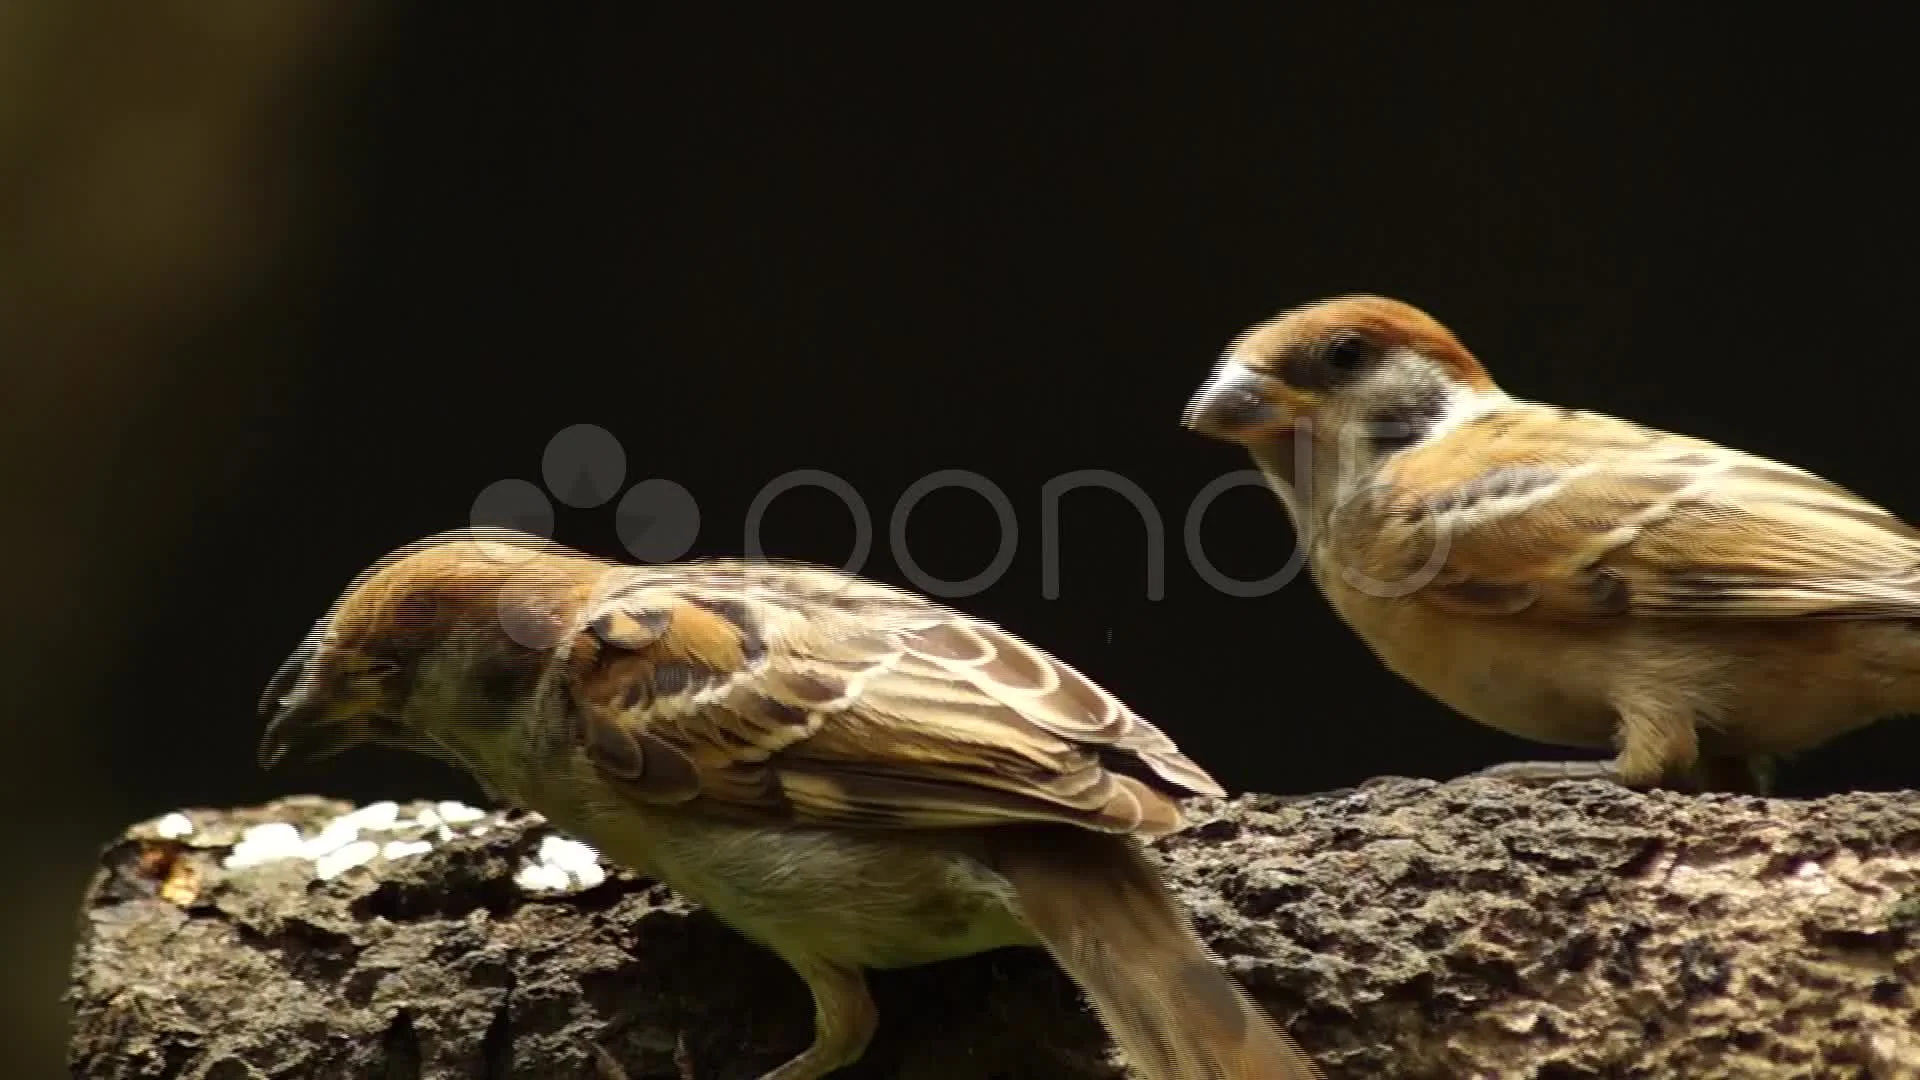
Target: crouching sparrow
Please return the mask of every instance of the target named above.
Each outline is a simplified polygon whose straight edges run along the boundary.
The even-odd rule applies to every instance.
[[[1067,665],[995,627],[911,594],[830,570],[731,560],[643,568],[612,564],[517,534],[482,533],[428,540],[383,559],[350,585],[265,691],[264,763],[373,743],[425,751],[467,768],[494,797],[534,810],[633,870],[666,882],[784,959],[810,987],[817,1013],[814,1042],[765,1080],[813,1080],[860,1059],[878,1022],[863,970],[918,965],[1008,945],[1043,945],[1080,986],[1135,1068],[1150,1080],[1310,1080],[1321,1075],[1299,1048],[1218,968],[1138,841],[1181,826],[1181,797],[1222,791],[1159,730]]]

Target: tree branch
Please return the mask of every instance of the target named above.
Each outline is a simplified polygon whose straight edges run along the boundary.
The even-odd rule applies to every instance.
[[[1809,802],[1633,793],[1592,781],[1531,788],[1479,778],[1448,783],[1385,778],[1355,790],[1286,801],[1264,796],[1194,803],[1196,827],[1158,846],[1176,886],[1226,963],[1324,1065],[1330,1077],[1887,1077],[1920,1075],[1914,984],[1920,977],[1920,794],[1851,794]],[[75,1075],[103,1078],[599,1078],[601,1048],[635,1080],[735,1080],[759,1075],[810,1039],[812,1011],[799,981],[776,960],[657,885],[609,867],[604,882],[568,876],[568,850],[536,816],[512,813],[443,822],[429,803],[401,807],[391,829],[378,805],[324,833],[351,806],[301,797],[250,810],[191,812],[191,833],[144,822],[108,848],[86,902],[73,986]],[[874,977],[882,1033],[848,1080],[1117,1080],[1104,1036],[1070,985],[1038,950],[1013,950]],[[226,868],[244,832],[267,821],[298,826],[306,854]]]

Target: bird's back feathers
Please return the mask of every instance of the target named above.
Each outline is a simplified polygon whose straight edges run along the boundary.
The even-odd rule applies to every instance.
[[[1682,618],[1801,619],[1920,617],[1920,533],[1883,509],[1815,475],[1768,459],[1601,415],[1515,401],[1384,462],[1367,512],[1349,517],[1355,528],[1340,535],[1342,552],[1371,577],[1384,578],[1426,566],[1431,580],[1413,595],[1441,606],[1473,612],[1550,617],[1601,617],[1631,614]]]
[[[715,812],[785,819],[805,824],[872,827],[949,827],[1051,820],[1099,830],[1156,835],[1180,826],[1179,798],[1222,790],[1155,727],[1068,665],[998,628],[902,591],[832,571],[774,564],[717,561],[680,567],[619,569],[600,588],[567,661],[588,757],[638,800],[682,802],[697,799]]]

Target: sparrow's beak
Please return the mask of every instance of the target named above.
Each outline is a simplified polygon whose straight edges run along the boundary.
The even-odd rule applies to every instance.
[[[1222,361],[1188,404],[1183,420],[1187,428],[1201,434],[1233,442],[1247,442],[1285,430],[1291,426],[1294,417],[1280,400],[1279,381],[1229,358]]]
[[[257,752],[262,767],[270,769],[282,761],[329,757],[363,740],[355,725],[336,718],[316,690],[312,669],[318,648],[312,637],[284,661],[262,694],[258,711],[268,721]]]

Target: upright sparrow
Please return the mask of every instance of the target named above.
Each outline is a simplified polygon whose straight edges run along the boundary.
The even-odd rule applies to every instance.
[[[1519,778],[1602,774],[1632,785],[1670,784],[1763,789],[1772,760],[1891,714],[1920,711],[1920,533],[1888,512],[1817,476],[1775,461],[1618,419],[1509,397],[1451,331],[1420,310],[1392,299],[1360,294],[1311,303],[1251,328],[1233,343],[1185,412],[1188,428],[1245,446],[1286,507],[1307,547],[1311,574],[1338,613],[1393,671],[1472,719],[1541,742],[1618,750],[1609,763],[1519,762],[1488,771]]]

